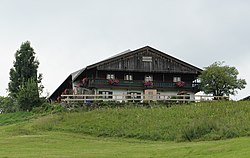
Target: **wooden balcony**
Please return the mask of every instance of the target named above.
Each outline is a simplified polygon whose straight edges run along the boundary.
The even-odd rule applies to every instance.
[[[191,83],[186,82],[183,86],[179,87],[173,82],[161,82],[153,81],[152,84],[150,84],[144,85],[146,84],[142,81],[136,80],[129,81],[125,80],[119,80],[119,82],[117,83],[111,83],[107,81],[109,80],[103,79],[90,79],[88,83],[88,87],[92,88],[97,87],[95,88],[102,87],[109,87],[116,88],[114,87],[121,88],[137,88],[144,89],[148,88],[157,89],[167,89],[165,88],[171,89],[190,90],[194,91],[198,91],[199,85],[198,83]]]

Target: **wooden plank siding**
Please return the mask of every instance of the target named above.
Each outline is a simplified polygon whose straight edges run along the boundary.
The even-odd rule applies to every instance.
[[[116,70],[124,71],[128,71],[149,72],[164,72],[187,73],[191,73],[196,74],[197,72],[196,70],[174,59],[166,57],[166,56],[156,54],[156,53],[149,51],[143,51],[141,52],[136,53],[129,55],[131,56],[125,56],[120,58],[116,60],[114,60],[98,65],[97,68],[99,70],[109,70],[118,71]],[[143,57],[152,57],[152,61],[151,62],[142,60]]]

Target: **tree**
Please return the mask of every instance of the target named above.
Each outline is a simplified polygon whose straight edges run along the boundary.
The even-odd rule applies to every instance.
[[[33,107],[38,105],[40,102],[38,87],[37,83],[34,78],[30,78],[27,82],[23,83],[20,88],[18,93],[17,94],[17,102],[20,110],[27,111],[33,110],[32,109]]]
[[[36,94],[40,94],[42,91],[43,87],[41,83],[42,79],[42,74],[38,74],[39,61],[35,58],[35,54],[34,50],[30,45],[30,43],[31,42],[27,41],[23,43],[22,44],[19,51],[18,49],[15,54],[15,61],[13,62],[14,66],[10,70],[10,81],[8,85],[9,96],[16,100],[17,102],[20,99],[21,91],[22,93],[24,88],[25,90],[25,86],[29,86],[29,85],[31,81],[36,83],[37,89],[36,87],[37,92],[34,93]],[[28,104],[31,101],[26,100]],[[27,107],[28,107],[33,105],[27,105]],[[21,109],[25,110],[25,107]],[[38,96],[36,95],[39,99],[39,95]]]
[[[18,108],[16,104],[15,104],[16,102],[12,99],[14,98],[8,97],[0,97],[0,113],[3,113],[14,112],[18,111]]]
[[[238,89],[240,90],[245,88],[246,82],[244,79],[238,79],[237,77],[239,73],[237,69],[235,67],[231,67],[226,65],[222,65],[225,63],[223,62],[216,62],[211,65],[205,68],[205,69],[201,74],[199,77],[201,83],[200,87],[202,91],[207,94],[212,94],[215,96],[225,96],[234,95],[236,94]]]

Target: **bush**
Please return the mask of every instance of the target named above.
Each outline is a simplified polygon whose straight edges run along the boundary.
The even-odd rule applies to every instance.
[[[46,102],[41,105],[41,106],[33,108],[32,111],[32,112],[37,113],[44,114],[48,113],[52,113],[52,114],[66,111],[66,108],[59,104],[51,104]]]
[[[11,98],[9,97],[0,97],[0,113],[8,113],[15,112],[19,111],[19,109],[16,102]]]

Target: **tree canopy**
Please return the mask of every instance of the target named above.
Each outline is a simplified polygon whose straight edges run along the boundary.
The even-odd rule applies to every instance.
[[[245,79],[238,79],[238,74],[239,74],[238,70],[234,67],[226,66],[228,65],[224,65],[223,66],[224,62],[216,62],[211,65],[205,68],[205,69],[201,74],[199,77],[201,83],[200,87],[202,91],[207,94],[212,94],[215,96],[225,96],[234,95],[238,92],[237,91],[245,88],[246,83]]]
[[[38,74],[39,61],[36,59],[34,50],[30,45],[30,41],[25,41],[27,42],[22,43],[20,49],[16,51],[15,55],[15,59],[13,63],[14,64],[13,68],[10,69],[10,81],[8,85],[9,96],[16,100],[19,103],[17,104],[21,104],[25,105],[26,104],[26,107],[19,107],[23,110],[29,110],[31,109],[28,104],[32,102],[33,101],[29,101],[29,98],[35,100],[39,99],[39,95],[42,91],[43,87],[41,84],[42,76],[42,74]],[[32,92],[31,94],[27,95],[26,95],[28,91]],[[26,101],[26,103],[22,103],[25,101]],[[33,95],[35,96],[30,96]]]

